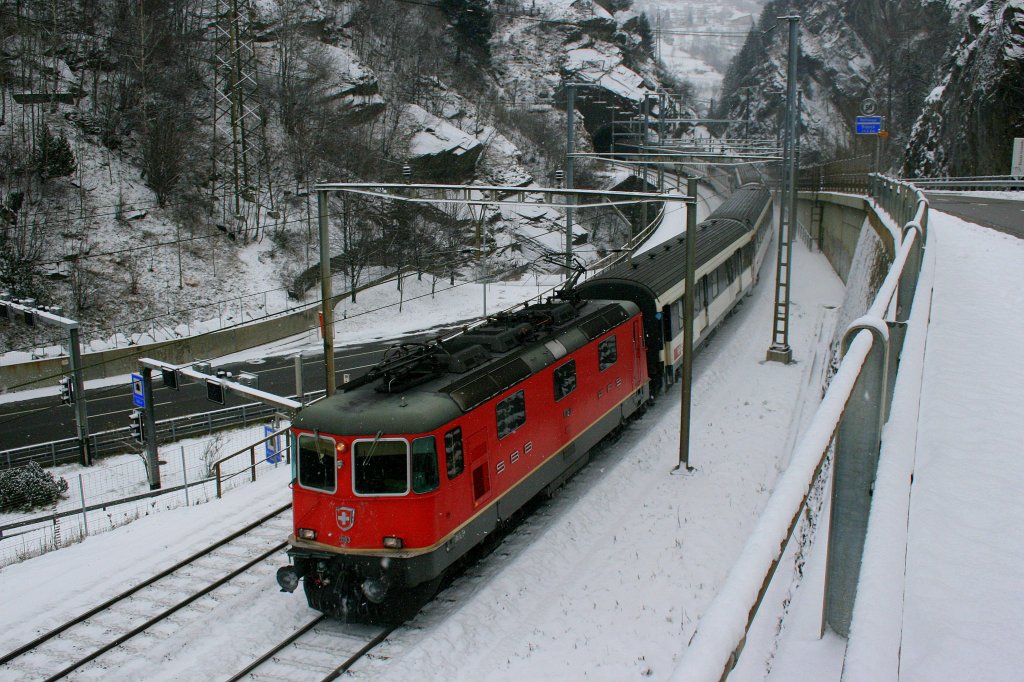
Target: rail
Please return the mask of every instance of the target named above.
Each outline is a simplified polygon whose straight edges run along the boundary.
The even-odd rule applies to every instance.
[[[277,430],[247,447],[220,459],[213,463],[214,477],[216,481],[216,497],[221,499],[223,492],[223,481],[249,471],[252,483],[257,480],[257,466],[263,463],[274,464],[280,462],[282,457],[287,465],[291,463],[291,441],[288,437],[288,426]],[[225,475],[223,471],[225,464],[246,453],[249,453],[249,466]],[[267,456],[257,462],[256,449],[261,446],[267,447]],[[283,434],[285,445],[281,448],[280,441]]]
[[[809,496],[833,454],[833,485],[846,485],[845,463],[855,451],[872,450],[878,454],[882,428],[888,417],[892,387],[922,263],[922,252],[927,233],[928,205],[922,193],[909,184],[873,174],[863,179],[881,209],[894,218],[907,216],[896,258],[866,315],[850,324],[842,342],[843,358],[808,429],[797,446],[790,465],[779,480],[742,553],[698,625],[673,676],[673,681],[718,681],[726,679],[737,664],[748,635],[783,556],[803,516],[808,513]],[[841,634],[848,634],[856,590],[857,566],[827,576],[824,619]],[[837,542],[844,542],[846,531],[833,526],[829,534],[830,552]]]

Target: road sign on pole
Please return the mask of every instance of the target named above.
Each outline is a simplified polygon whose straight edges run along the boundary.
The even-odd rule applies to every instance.
[[[265,425],[264,430],[266,441],[266,462],[273,464],[278,464],[281,460],[281,456],[280,449],[277,437],[271,437],[275,430],[273,426]]]
[[[877,135],[881,133],[882,129],[882,117],[878,116],[858,116],[856,119],[856,134],[861,135]]]
[[[1024,138],[1014,138],[1011,170],[1011,175],[1015,178],[1019,178],[1024,177]]]
[[[133,403],[136,407],[144,408],[146,404],[143,385],[143,379],[141,375],[132,373],[131,376]]]

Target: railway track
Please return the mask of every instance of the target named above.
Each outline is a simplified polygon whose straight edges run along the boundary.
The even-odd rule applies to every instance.
[[[394,631],[395,627],[387,627],[342,623],[321,614],[279,642],[244,669],[230,678],[227,682],[239,682],[243,680],[263,681],[320,679],[324,682],[335,680],[380,644]]]
[[[291,523],[288,503],[217,542],[8,653],[0,655],[0,682],[8,680],[56,680],[65,677],[143,633],[149,631],[191,605],[196,605],[213,592],[284,549],[286,544],[279,539],[288,535]]]

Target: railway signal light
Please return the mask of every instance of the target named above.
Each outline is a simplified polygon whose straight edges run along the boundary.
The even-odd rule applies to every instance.
[[[70,377],[62,377],[60,380],[60,390],[61,402],[64,404],[71,404],[75,401],[74,388],[74,383]]]
[[[129,414],[130,422],[130,430],[132,438],[140,443],[144,442],[142,417],[142,413],[138,410],[134,410]]]

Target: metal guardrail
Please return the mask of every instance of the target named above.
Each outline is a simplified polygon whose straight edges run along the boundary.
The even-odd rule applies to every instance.
[[[701,620],[673,676],[674,682],[718,682],[727,678],[739,659],[751,628],[794,533],[808,511],[808,500],[831,452],[834,456],[832,518],[843,518],[851,512],[849,506],[837,515],[836,504],[848,505],[849,491],[864,486],[863,469],[873,470],[862,459],[879,455],[882,428],[887,420],[898,361],[922,262],[922,250],[927,233],[928,205],[922,193],[909,184],[876,175],[862,178],[878,205],[894,218],[908,215],[896,257],[867,314],[850,325],[843,338],[842,350],[844,357],[812,421],[792,456],[791,464],[779,480],[737,562]],[[844,560],[828,563],[823,621],[845,637],[849,633],[864,537],[845,523],[834,523],[829,532],[829,557],[835,556],[834,547],[842,546]],[[859,506],[851,511],[858,516],[868,512]],[[845,490],[846,498],[839,497],[834,490]],[[870,501],[869,494],[856,496]]]
[[[218,460],[213,463],[214,475],[216,482],[216,498],[221,498],[223,494],[223,480],[248,472],[253,483],[257,480],[257,466],[262,463],[273,463],[266,457],[257,461],[256,448],[263,446],[272,440],[278,443],[281,436],[285,437],[285,447],[275,449],[278,458],[282,457],[287,465],[291,463],[291,441],[288,437],[289,426],[273,432],[261,440],[256,442],[249,446]],[[248,452],[249,457],[249,466],[240,471],[231,473],[226,476],[223,475],[223,465],[228,462]]]
[[[276,408],[258,403],[250,403],[244,405],[160,420],[156,424],[158,442],[162,443],[173,442],[183,437],[208,434],[238,426],[245,426],[278,413]],[[55,441],[0,451],[0,468],[10,468],[24,465],[33,460],[43,466],[79,463],[81,455],[77,438],[68,438]],[[90,434],[92,452],[99,456],[138,451],[140,446],[131,436],[129,426]],[[304,402],[308,403],[324,394],[322,390],[304,394]]]
[[[956,190],[974,191],[987,190],[1004,190],[1009,191],[1024,190],[1024,177],[1016,177],[1007,175],[999,176],[977,176],[930,178],[905,178],[904,182],[912,183],[917,187],[923,189]]]

